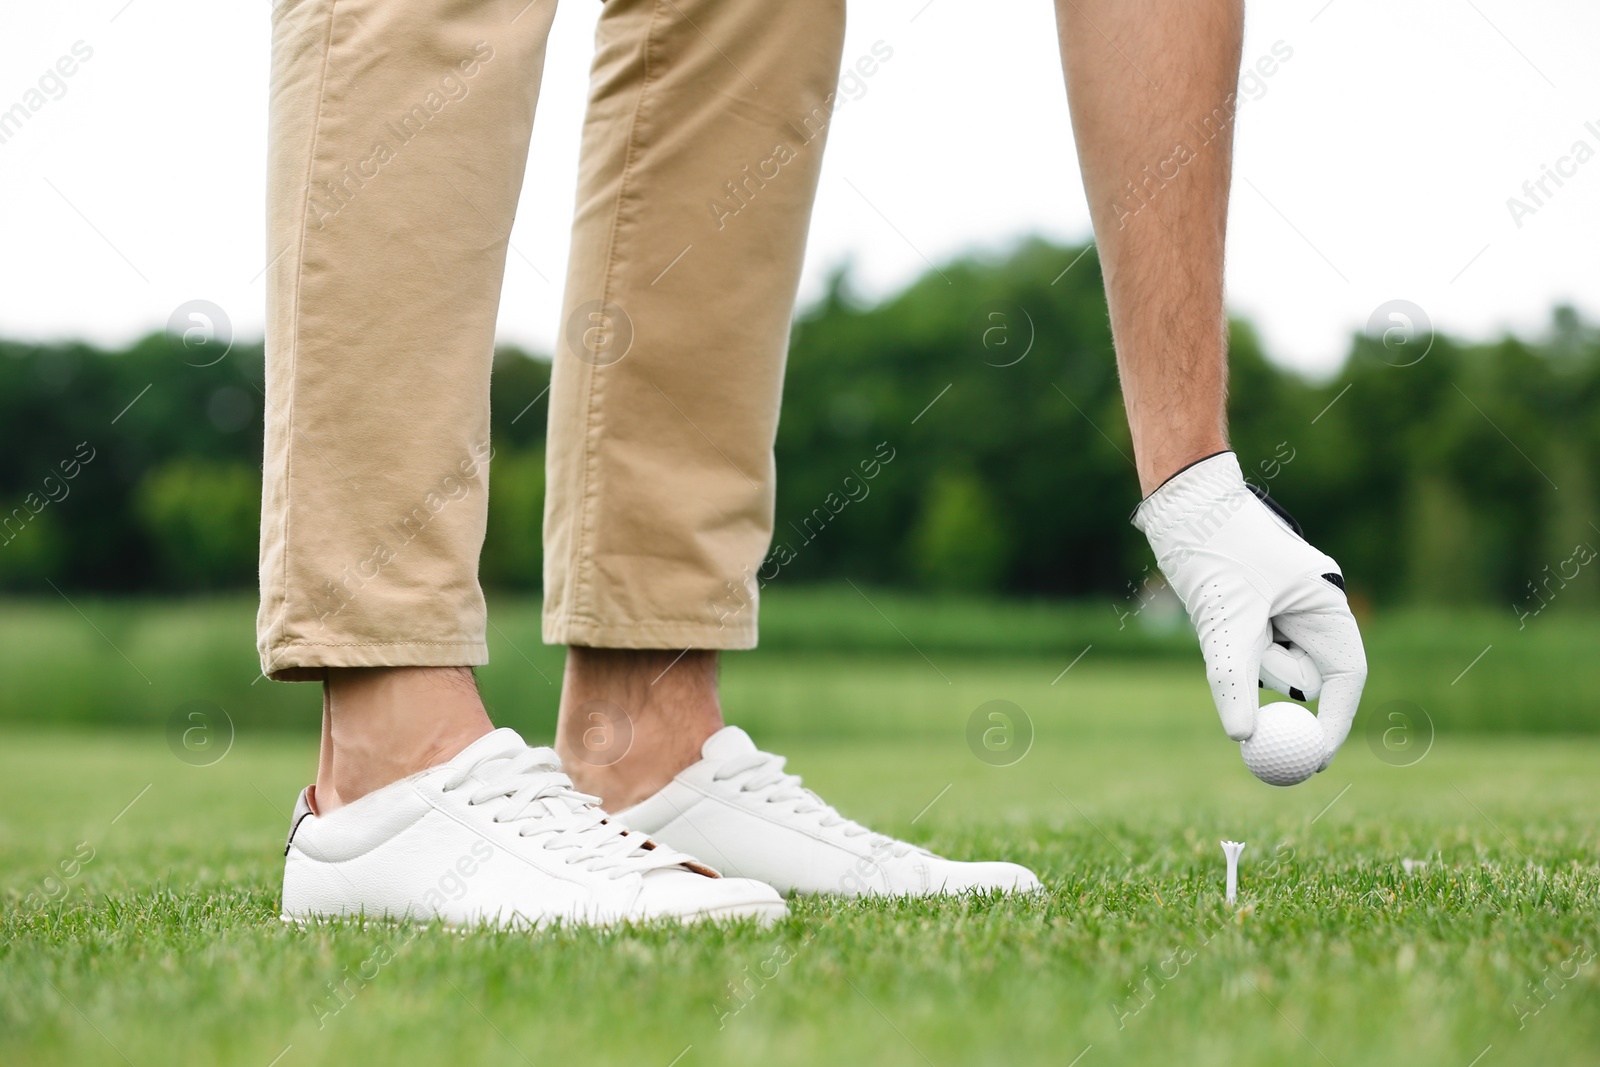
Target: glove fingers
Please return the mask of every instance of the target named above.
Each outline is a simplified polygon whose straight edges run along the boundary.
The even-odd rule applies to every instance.
[[[1235,620],[1222,621],[1209,628],[1201,643],[1211,691],[1225,731],[1232,740],[1243,741],[1253,734],[1257,710],[1259,706],[1258,691],[1263,651],[1271,644],[1271,633],[1264,610],[1251,612]]]
[[[1328,765],[1349,734],[1367,675],[1367,663],[1358,627],[1348,608],[1342,604],[1335,610],[1280,615],[1275,621],[1279,629],[1307,653],[1323,677],[1323,686],[1318,708],[1318,717],[1324,731],[1327,751],[1323,766]]]
[[[1294,645],[1286,647],[1274,641],[1263,653],[1260,671],[1260,678],[1264,686],[1299,701],[1311,701],[1318,699],[1323,683],[1321,673],[1304,649]]]
[[[1359,675],[1345,675],[1330,679],[1325,684],[1323,694],[1318,706],[1318,719],[1323,728],[1327,753],[1319,770],[1324,769],[1330,764],[1350,732],[1365,680],[1364,672]]]

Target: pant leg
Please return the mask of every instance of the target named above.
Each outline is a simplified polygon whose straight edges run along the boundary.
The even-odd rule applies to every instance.
[[[756,642],[755,576],[770,543],[773,519],[773,447],[790,323],[839,68],[844,26],[844,0],[607,0],[597,34],[562,332],[555,353],[547,457],[544,639],[550,643],[639,648],[749,648]]]
[[[258,644],[264,674],[287,680],[319,677],[327,666],[470,665],[486,662],[484,605],[475,574],[486,521],[489,373],[508,236],[521,187],[554,0],[280,0],[274,6],[269,162],[266,415]]]

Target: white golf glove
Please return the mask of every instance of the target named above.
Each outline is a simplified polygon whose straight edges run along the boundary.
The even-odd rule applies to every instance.
[[[1266,495],[1245,484],[1236,455],[1230,451],[1208,457],[1175,474],[1139,505],[1131,521],[1148,537],[1160,569],[1185,606],[1199,638],[1212,694],[1227,735],[1242,742],[1254,733],[1259,686],[1269,687],[1301,700],[1319,699],[1318,714],[1325,738],[1324,770],[1348,736],[1368,671],[1361,638],[1345,594],[1342,574],[1334,560],[1305,541],[1293,519]]]

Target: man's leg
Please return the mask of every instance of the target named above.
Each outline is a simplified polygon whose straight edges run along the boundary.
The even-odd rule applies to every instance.
[[[584,790],[600,797],[607,809],[620,811],[657,792],[684,768],[699,760],[703,743],[723,726],[718,687],[718,652],[704,650],[680,652],[570,646],[566,660],[556,746],[573,777]]]
[[[719,0],[608,0],[599,25],[563,327],[554,366],[548,451],[545,640],[570,645],[556,746],[577,783],[619,808],[654,792],[699,756],[701,743],[722,725],[716,690],[716,649],[753,647],[756,635],[755,573],[768,547],[773,519],[773,450],[791,316],[838,75],[844,20],[842,0],[793,4]],[[624,755],[614,750],[618,729],[632,736]]]
[[[489,455],[488,380],[507,240],[523,173],[554,2],[514,0],[463,5],[434,0],[284,0],[274,6],[270,135],[267,404],[259,638],[263,673],[277,679],[325,681],[324,748],[315,796],[323,813],[454,754],[491,729],[468,669],[485,661],[484,608],[475,573],[484,529]]]
[[[786,909],[770,885],[712,877],[697,860],[622,829],[573,787],[548,749],[531,748],[511,730],[491,730],[469,669],[485,660],[484,608],[475,573],[486,520],[489,364],[509,230],[521,183],[554,0],[282,0],[274,8],[270,231],[272,243],[260,642],[263,672],[276,678],[325,680],[323,751],[316,788],[301,793],[285,852],[283,915],[298,920],[350,915],[435,919],[459,926],[746,917],[770,921]]]
[[[756,636],[756,576],[772,535],[774,439],[790,319],[838,69],[843,16],[841,3],[729,3],[724,0],[609,0],[600,31],[567,297],[567,326],[554,368],[548,461],[545,639],[569,649],[557,741],[565,766],[623,823],[731,873],[761,880],[785,891],[852,894],[1036,888],[1035,876],[1016,864],[955,863],[867,830],[821,801],[737,727],[723,727],[716,685],[717,650],[753,647]],[[595,131],[614,120],[631,123],[628,144],[609,143]],[[706,98],[724,102],[715,114],[703,109]]]
[[[469,667],[400,667],[396,668],[330,668],[324,684],[324,720],[322,744],[314,795],[318,812],[325,814],[395,781],[451,759],[493,729]]]
[[[1242,0],[1058,0],[1058,24],[1075,136],[1107,291],[1116,350],[1143,491],[1148,494],[1181,466],[1225,449],[1226,326],[1223,301],[1223,262],[1243,15]]]

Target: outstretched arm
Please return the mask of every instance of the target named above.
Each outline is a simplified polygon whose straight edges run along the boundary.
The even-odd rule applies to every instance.
[[[1224,405],[1227,378],[1223,270],[1236,87],[1242,43],[1243,0],[1057,0],[1058,22],[1074,132],[1106,287],[1117,356],[1142,492],[1148,494],[1187,463],[1227,448]]]
[[[1348,734],[1367,674],[1364,653],[1337,563],[1305,541],[1293,519],[1246,487],[1237,459],[1228,450],[1226,424],[1227,349],[1223,270],[1237,80],[1242,42],[1243,0],[1058,0],[1057,14],[1074,130],[1106,287],[1116,353],[1144,501],[1133,520],[1149,539],[1160,567],[1186,606],[1205,656],[1209,684],[1226,732],[1237,741],[1252,736],[1260,683],[1319,703],[1327,766]]]

